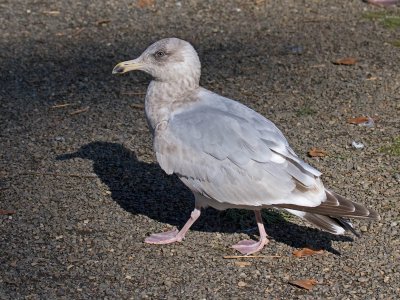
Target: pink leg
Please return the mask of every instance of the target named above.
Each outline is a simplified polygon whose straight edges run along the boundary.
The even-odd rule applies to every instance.
[[[240,242],[232,246],[233,248],[246,255],[252,254],[261,250],[268,242],[267,236],[263,223],[261,213],[261,211],[257,210],[255,212],[258,227],[259,229],[260,237],[259,241],[247,240],[240,241]]]
[[[182,241],[185,236],[186,233],[193,224],[199,217],[201,212],[200,208],[196,207],[192,213],[189,219],[181,230],[179,231],[175,228],[174,230],[170,231],[153,234],[149,237],[145,239],[145,243],[156,244],[167,244],[175,242],[179,242]]]

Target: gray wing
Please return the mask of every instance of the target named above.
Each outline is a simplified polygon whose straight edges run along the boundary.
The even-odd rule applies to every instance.
[[[325,198],[324,188],[318,177],[320,173],[302,161],[296,156],[284,137],[274,124],[252,110],[238,103],[214,94],[210,95],[206,94],[215,102],[205,100],[195,105],[191,109],[180,112],[172,116],[168,123],[156,128],[154,146],[158,162],[165,172],[169,174],[176,173],[191,190],[219,202],[240,206],[264,206],[276,204],[294,204],[314,207],[320,204]]]

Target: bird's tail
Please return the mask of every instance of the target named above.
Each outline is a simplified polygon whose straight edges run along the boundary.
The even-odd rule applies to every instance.
[[[351,201],[331,191],[326,190],[327,199],[318,206],[314,207],[307,207],[295,205],[279,205],[279,207],[284,208],[291,213],[305,219],[320,228],[334,234],[343,234],[347,229],[357,236],[360,236],[354,229],[352,223],[346,219],[349,218],[353,218],[376,219],[380,218],[374,210],[369,209],[362,205]]]

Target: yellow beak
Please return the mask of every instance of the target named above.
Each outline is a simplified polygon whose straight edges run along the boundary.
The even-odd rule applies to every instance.
[[[118,63],[114,68],[112,72],[112,74],[122,74],[131,71],[136,70],[140,70],[143,66],[143,64],[139,62],[135,59],[135,60],[126,61]]]

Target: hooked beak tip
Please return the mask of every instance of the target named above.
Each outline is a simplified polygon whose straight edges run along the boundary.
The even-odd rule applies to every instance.
[[[124,67],[120,66],[120,64],[119,64],[115,66],[112,72],[112,74],[120,74],[124,73]]]
[[[126,61],[118,63],[114,68],[112,72],[112,74],[122,74],[130,71],[137,70],[141,70],[143,66],[143,63],[139,62],[136,58],[135,60]]]

